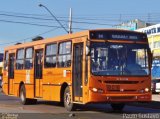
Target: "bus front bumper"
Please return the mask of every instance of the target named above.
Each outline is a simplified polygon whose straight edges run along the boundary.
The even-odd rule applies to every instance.
[[[127,93],[123,94],[125,93],[117,94],[105,94],[97,93],[90,91],[89,94],[89,102],[98,102],[96,103],[101,102],[148,102],[152,100],[151,98],[151,96],[152,98],[151,93],[145,93],[141,94],[137,93],[136,95],[136,93],[132,94]]]

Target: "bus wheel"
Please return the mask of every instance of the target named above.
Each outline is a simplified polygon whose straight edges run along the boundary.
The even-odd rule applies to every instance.
[[[123,103],[112,103],[111,106],[114,111],[122,111],[125,106],[125,104]]]
[[[64,105],[68,112],[69,111],[73,111],[74,109],[74,104],[72,103],[71,94],[69,87],[70,86],[66,87],[64,94]]]
[[[37,103],[37,100],[36,99],[32,99],[26,98],[26,90],[24,85],[22,85],[20,89],[20,95],[21,103],[24,105],[29,104],[33,104]]]
[[[20,96],[21,102],[23,105],[27,104],[26,93],[26,91],[24,85],[22,85],[20,89]]]

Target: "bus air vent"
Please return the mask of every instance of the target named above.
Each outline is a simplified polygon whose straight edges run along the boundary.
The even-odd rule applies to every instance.
[[[38,36],[32,39],[32,41],[34,41],[43,40],[44,38],[40,36]]]
[[[138,81],[104,81],[104,83],[109,84],[138,84],[140,82]]]

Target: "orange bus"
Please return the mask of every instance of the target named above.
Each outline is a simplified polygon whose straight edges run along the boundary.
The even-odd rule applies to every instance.
[[[115,110],[122,110],[127,102],[147,102],[151,101],[151,67],[152,55],[149,46],[146,34],[138,32],[132,31],[112,29],[98,29],[96,30],[89,30],[57,37],[53,38],[49,38],[11,46],[5,48],[3,79],[3,92],[7,95],[20,97],[22,104],[36,103],[38,99],[60,102],[64,103],[65,108],[69,111],[76,109],[76,104],[99,103],[110,103],[112,108]]]

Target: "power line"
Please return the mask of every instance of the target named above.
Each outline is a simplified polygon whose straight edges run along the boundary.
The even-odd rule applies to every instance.
[[[100,25],[104,25],[113,26],[113,24],[98,23],[96,22],[86,22],[86,20],[89,21],[106,21],[104,22],[108,21],[109,23],[109,21],[114,22],[112,21],[117,22],[119,22],[119,16],[116,17],[118,18],[116,18],[112,16],[102,17],[104,16],[99,17],[101,16],[95,16],[91,18],[88,18],[88,16],[84,17],[78,17],[80,16],[76,17],[74,16],[73,18],[78,20],[82,20],[84,21],[79,21],[73,20],[73,23],[87,24]],[[45,18],[32,16],[30,16],[35,14],[29,14],[17,15],[16,13],[16,15],[12,13],[13,14],[4,13],[0,13],[0,15],[11,17],[25,18],[28,19],[43,20],[48,20],[46,21],[53,20],[53,19],[49,17],[51,16],[44,16],[47,17],[49,18]],[[147,22],[148,18],[148,15],[130,14],[120,14],[121,16],[124,15],[122,16],[126,18],[124,19],[123,17],[123,21],[121,20],[123,22],[125,22],[131,19],[132,18],[134,19],[135,17],[141,19],[145,19]],[[150,13],[150,21],[157,20],[158,22],[160,15],[160,13],[156,13],[153,17],[153,15],[154,14]],[[68,24],[68,20],[62,20],[67,18],[69,17],[57,17],[62,19],[58,20],[60,21],[67,22]],[[39,15],[39,16],[43,16],[44,17],[43,15]]]
[[[43,20],[52,20],[54,19],[49,19],[37,17],[33,17],[20,15],[7,14],[4,14],[0,13],[0,15],[5,16],[13,17],[26,18],[32,19]]]
[[[0,45],[6,45],[16,43],[22,41],[23,41],[34,38],[34,37],[48,33],[54,31],[58,29],[59,28],[53,28],[55,29],[51,29],[42,33],[38,34],[34,36],[29,37],[19,40],[11,42],[8,42],[1,44]],[[4,52],[4,50],[0,50],[0,52]]]
[[[0,15],[12,17],[24,18],[29,19],[42,20],[46,20],[50,21],[48,20],[52,20],[54,19],[48,18],[33,17],[20,15],[6,14],[6,13],[4,14],[0,13]],[[17,21],[5,20],[0,20],[0,21],[14,23],[26,24],[31,25],[39,26],[52,27],[59,27],[57,26],[46,25],[42,24],[32,23]],[[106,25],[109,26],[113,26],[116,24],[107,24],[103,23],[91,22],[81,21],[77,21],[73,20],[73,23],[87,24],[94,25],[104,25],[102,26]],[[74,19],[79,19],[83,20],[81,19],[86,20],[103,20],[101,19],[88,18],[84,19],[86,18],[76,18]],[[156,22],[154,21],[159,22],[159,20],[157,20],[157,18],[159,16],[155,16],[156,18],[153,19],[153,17],[152,19],[150,14],[150,21]],[[143,17],[142,15],[141,18],[145,18],[147,21],[148,16]],[[68,20],[59,20],[61,21],[68,22]],[[129,20],[125,21],[124,20],[121,22],[126,22]],[[116,20],[119,21],[119,18]],[[113,21],[113,19],[110,20]],[[76,27],[75,29],[77,29]]]
[[[54,26],[50,25],[38,24],[25,22],[17,21],[6,20],[0,19],[1,22],[16,23],[19,24],[31,25],[36,26],[47,27],[51,27],[54,28],[52,27],[58,28],[62,28],[59,26]],[[85,28],[78,28],[74,27],[73,29],[86,30],[88,29]]]
[[[16,14],[22,15],[35,16],[42,16],[47,17],[49,15],[43,14],[35,14],[31,13],[33,14],[29,13],[24,13],[16,12],[4,11],[0,11],[0,13],[15,14],[18,15]]]
[[[51,27],[55,27],[60,28],[57,26],[53,26],[47,25],[37,24],[25,22],[17,21],[6,20],[0,19],[1,22],[5,22],[12,23],[24,24],[38,26]]]
[[[87,22],[88,19],[88,21],[92,21],[94,20],[99,21],[103,20],[105,21],[109,21],[113,22],[114,21],[119,22],[119,16],[117,16],[117,19],[108,19],[111,18],[115,18],[112,16],[113,17],[107,16],[107,19],[103,19],[106,17],[95,16],[91,18],[88,18],[88,16],[84,17],[75,17],[75,16],[72,18],[79,20],[77,19],[82,20],[84,21],[79,21],[73,20],[73,23],[87,24],[96,25],[102,25],[113,26],[116,24],[107,24],[103,23],[91,22]],[[47,20],[45,21],[53,20],[53,19],[49,17],[51,16],[37,14],[27,14],[23,13],[11,12],[0,11],[1,12],[0,15],[12,17],[16,17],[29,19],[42,20]],[[31,25],[40,26],[53,27],[57,27],[59,26],[54,26],[41,24],[33,23],[24,22],[20,21],[20,22],[8,20],[2,20],[0,21],[7,22],[18,23]],[[153,16],[151,17],[150,18],[150,21],[158,21],[159,19],[158,20],[158,15],[160,15],[160,13],[155,13],[154,14],[156,14],[156,16],[154,16],[154,19]],[[130,16],[130,17],[135,16],[139,16],[137,14],[121,14],[121,17],[122,15],[124,16],[122,17]],[[141,16],[138,17],[142,17],[140,18],[145,19],[147,20],[148,16],[146,14],[145,16],[141,15]],[[36,16],[42,16],[45,17],[43,16],[47,17],[46,16],[50,18],[35,17]],[[61,20],[63,19],[59,20],[60,21],[67,22],[68,24],[68,20]],[[130,20],[124,20],[124,17],[123,19],[123,21],[121,20],[123,22],[126,22]],[[58,17],[61,18],[69,18],[67,17]],[[110,14],[113,15],[120,15],[118,14]],[[152,15],[153,13],[149,13],[151,14],[150,16]],[[101,17],[99,18],[94,18],[96,17]],[[82,27],[81,29],[83,30]],[[34,15],[34,17],[32,16]],[[77,29],[76,27],[75,29]],[[80,29],[79,27],[78,29]],[[19,14],[21,15],[18,15]]]
[[[124,16],[137,16],[148,15],[148,13],[143,14],[145,13],[123,13],[125,14],[117,13],[111,13],[113,14],[110,13],[108,14],[103,14],[97,15],[93,14],[81,15],[80,14],[76,16],[79,16],[84,17],[84,16],[87,17],[92,16],[96,17],[105,16],[108,18],[108,16],[115,16],[119,17],[120,14]],[[34,13],[36,14],[32,13],[33,14],[29,13],[24,13],[16,12],[4,11],[0,11],[2,13],[7,13],[11,14],[9,13],[13,14],[17,14],[16,15],[18,14],[23,15],[34,16],[38,16],[51,17],[49,15],[45,14],[38,14]],[[156,14],[154,15],[160,14],[159,12],[153,12],[149,14]],[[77,15],[75,15],[73,15],[75,16]]]
[[[33,16],[37,16],[50,17],[49,15],[43,14],[32,14],[26,13],[14,12],[4,11],[0,11],[0,13],[5,13],[14,14],[18,15],[16,14],[24,15]],[[93,19],[93,15],[95,17],[99,17],[106,16],[108,19],[111,15],[113,19],[113,16],[115,16],[119,17],[120,13],[119,15],[118,13],[114,14],[108,13],[110,14],[104,14],[96,15],[94,14],[90,15],[92,14],[84,15],[77,15],[79,18],[79,16],[82,17],[88,17],[92,16]],[[128,14],[124,13],[125,14],[121,14],[122,15],[126,17],[127,16],[147,16],[148,14],[149,13],[144,14],[145,13],[132,13]],[[158,12],[152,12],[154,13],[150,13],[150,14],[154,15],[152,14],[156,15],[160,15],[160,13]],[[65,18],[69,18],[67,17],[62,17]],[[75,14],[74,16],[76,16]]]
[[[34,19],[39,20],[52,20],[54,19],[48,18],[35,17],[20,15],[15,15],[11,14],[1,13],[0,15],[13,17],[26,18]],[[101,19],[97,18],[99,19],[95,18],[91,18],[79,17],[74,17],[74,19],[85,20],[103,20],[107,21],[105,20],[110,21],[114,21],[112,20],[117,21],[119,20],[114,19],[116,20],[112,19],[105,19],[99,18]],[[74,21],[72,22],[79,23],[89,23],[91,22],[82,22]],[[69,22],[67,20],[60,20],[58,21],[62,21]],[[68,18],[66,17],[57,17],[60,18]],[[91,23],[93,24],[100,24],[98,23]],[[48,17],[49,17],[49,16],[48,15]],[[102,23],[102,25],[103,25],[103,24]]]
[[[29,37],[19,40],[11,42],[8,42],[0,44],[1,45],[5,45],[14,43],[18,42],[23,41],[34,38],[34,37],[48,33],[54,31],[58,29],[59,28],[53,28],[55,29],[51,29],[42,33],[38,34],[34,36]]]
[[[46,8],[44,9],[47,10],[50,14],[59,24],[68,34],[69,32],[68,31],[57,18],[45,5],[41,4],[39,4],[39,8],[40,7]]]
[[[3,14],[0,14],[2,16],[16,17],[21,18],[31,19],[40,20],[45,20],[50,21],[54,19],[49,18],[45,18],[35,17],[31,17],[19,15]],[[87,24],[100,25],[104,25],[113,26],[113,24],[97,23],[95,22],[82,22],[73,20],[72,22],[75,23]],[[68,20],[60,20],[58,21],[68,22]],[[92,19],[87,19],[90,20],[94,20]],[[112,19],[111,21],[113,21]],[[84,19],[83,18],[83,20],[84,20]]]
[[[102,21],[100,20],[107,21],[117,21],[118,23],[119,19],[119,16],[117,16],[116,20],[115,17],[111,16],[107,16],[107,18],[106,15],[103,15],[103,16],[94,16],[94,19],[92,15],[92,18],[88,18],[88,16],[84,17],[75,17],[74,15],[74,19],[85,20],[98,20]],[[27,17],[25,13],[25,17],[23,13],[23,15],[17,15],[16,13],[16,15],[12,13],[12,14],[1,13],[0,15],[7,16],[15,17],[26,18],[34,19],[39,20],[54,20],[49,17],[51,16],[47,16],[48,18],[37,17],[29,16],[33,14],[27,14]],[[124,15],[122,16],[126,18],[125,19],[128,17],[131,18],[136,17],[144,19],[147,19],[148,17],[148,15],[141,15],[137,14],[139,15],[135,14],[120,14],[121,16]],[[79,23],[93,24],[102,25],[98,23],[83,22],[75,21],[75,20],[72,22]],[[151,19],[152,19],[158,16],[159,15],[160,15],[159,13],[156,13],[154,17],[152,13],[151,16],[152,16]],[[60,21],[69,22],[66,20],[58,20]],[[63,18],[69,18],[67,17],[59,17],[57,18],[61,18],[65,19]],[[102,26],[103,25],[105,24],[103,22]],[[109,25],[111,24],[106,24],[105,25]],[[105,16],[106,17],[102,17],[104,16]],[[125,20],[123,20],[125,21],[127,20]]]

